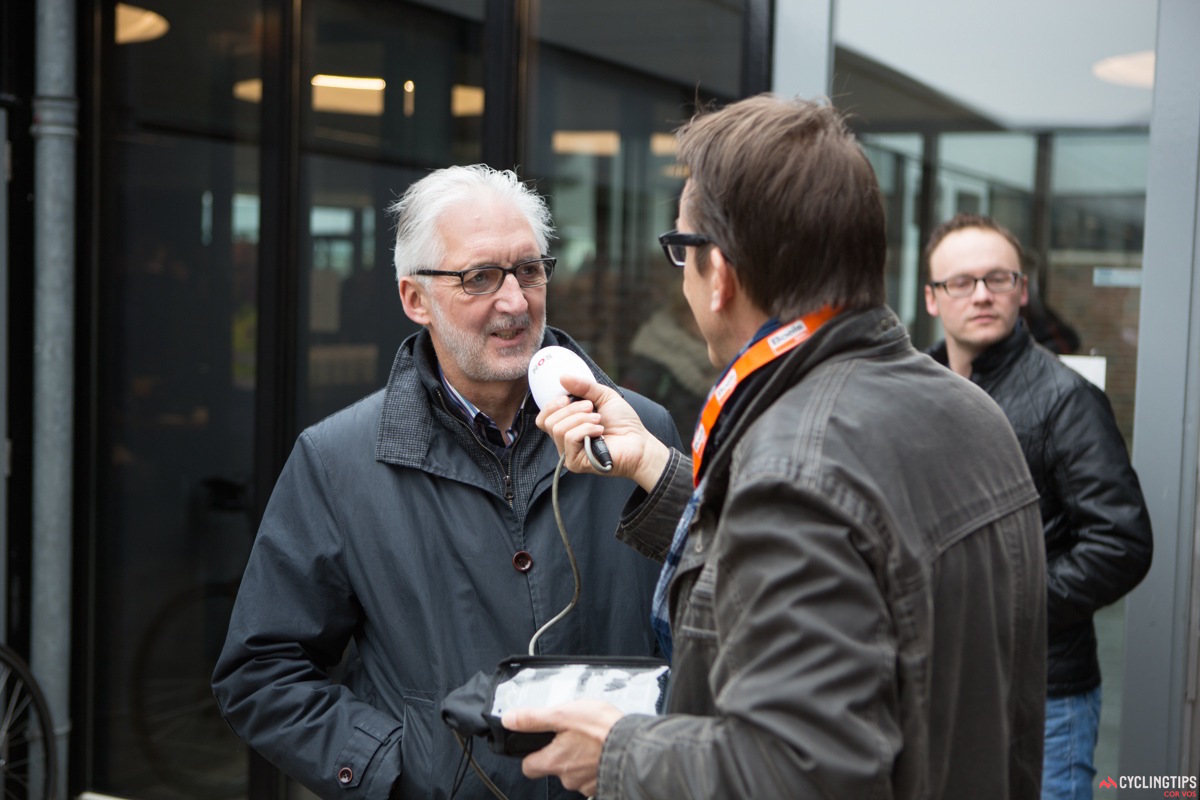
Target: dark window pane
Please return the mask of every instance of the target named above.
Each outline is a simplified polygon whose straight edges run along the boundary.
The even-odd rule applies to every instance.
[[[304,90],[302,132],[301,274],[297,419],[302,427],[384,386],[399,342],[417,328],[403,314],[392,266],[392,225],[383,212],[409,184],[433,168],[480,161],[483,102],[481,51],[483,0],[435,3],[365,3],[352,0],[319,0],[305,7],[305,49],[301,56]]]
[[[539,6],[525,134],[524,170],[548,197],[559,234],[555,252],[560,261],[549,289],[548,314],[550,323],[567,329],[615,379],[669,405],[686,442],[713,373],[680,291],[681,273],[667,264],[656,236],[674,226],[683,178],[675,165],[672,131],[693,114],[697,99],[727,102],[737,98],[743,19],[740,7],[690,0],[650,4],[624,1],[601,4],[544,3]]]
[[[107,141],[98,201],[102,225],[99,265],[96,502],[90,667],[93,690],[87,789],[126,797],[245,796],[247,754],[217,713],[207,683],[223,640],[234,589],[251,546],[253,405],[255,366],[259,172],[256,105],[235,98],[237,83],[258,76],[261,9],[254,2],[164,0],[153,5],[166,27],[147,39],[129,39],[128,7],[117,6],[116,41],[105,44],[115,69],[104,109],[113,137]]]
[[[480,160],[483,102],[483,69],[481,55],[483,0],[454,3],[373,3],[360,0],[320,0],[305,5],[305,32],[302,56],[302,138],[308,148],[402,163],[441,166],[451,163],[473,163]]]

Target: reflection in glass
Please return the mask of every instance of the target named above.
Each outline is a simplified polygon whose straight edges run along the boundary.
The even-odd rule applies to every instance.
[[[672,131],[693,114],[697,100],[734,100],[740,81],[742,14],[740,8],[698,0],[658,6],[624,0],[592,5],[545,3],[538,8],[524,136],[524,177],[533,178],[549,201],[560,236],[554,251],[560,261],[548,294],[549,323],[564,328],[618,381],[670,406],[685,442],[691,439],[691,430],[713,371],[680,293],[680,274],[664,263],[656,236],[673,228],[684,177],[675,165]],[[653,45],[630,31],[653,31]]]
[[[888,302],[906,326],[912,329],[916,322],[921,293],[918,279],[920,254],[917,212],[921,187],[922,137],[910,134],[874,135],[863,135],[864,150],[878,178],[885,204],[888,241],[888,260],[885,277]]]
[[[961,211],[989,215],[1014,232],[1027,251],[1030,297],[1024,318],[1039,342],[1055,351],[1103,358],[1107,392],[1127,443],[1131,442],[1150,100],[1149,84],[1156,17],[1154,5],[1102,1],[1087,15],[1048,15],[1038,0],[1018,0],[1006,7],[1006,18],[1020,29],[978,24],[977,14],[950,0],[901,5],[884,0],[838,0],[833,100],[849,112],[880,178],[888,207],[889,235],[888,295],[921,348],[941,337],[919,303],[911,316],[922,278],[915,259],[934,226]],[[1105,687],[1096,767],[1104,774],[1116,771],[1116,730],[1119,723],[1121,620],[1119,608],[1097,614]],[[1115,79],[1110,56],[1136,54],[1140,57],[1126,61]]]
[[[1050,245],[1047,255],[1049,278],[1046,294],[1062,317],[1069,321],[1080,353],[1106,359],[1106,393],[1128,445],[1132,439],[1145,204],[1148,134],[1144,131],[1116,133],[1065,133],[1054,136],[1054,167],[1051,174]]]
[[[307,97],[302,98],[302,139],[307,149],[430,167],[479,162],[482,151],[481,134],[483,103],[482,30],[483,0],[415,3],[407,2],[382,3],[359,0],[318,0],[304,6],[305,44],[301,59]],[[405,186],[392,187],[399,193]]]
[[[244,797],[248,770],[247,753],[215,710],[208,683],[224,634],[234,590],[252,542],[250,490],[255,362],[259,166],[257,138],[257,113],[232,94],[237,80],[259,76],[258,7],[253,3],[216,0],[202,6],[177,0],[153,6],[168,25],[157,36],[120,40],[111,46],[113,76],[106,128],[118,132],[106,153],[97,200],[103,231],[99,266],[96,504],[91,646],[88,669],[92,683],[87,788],[116,797]]]
[[[416,179],[430,169],[457,163],[478,163],[482,153],[482,1],[384,4],[344,0],[320,0],[305,6],[306,48],[301,56],[303,74],[312,76],[302,118],[302,209],[301,284],[304,288],[300,314],[298,423],[303,427],[384,386],[399,343],[417,327],[405,318],[398,295],[392,264],[390,228],[383,211]]]

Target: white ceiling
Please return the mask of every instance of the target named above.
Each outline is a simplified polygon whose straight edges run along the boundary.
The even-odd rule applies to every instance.
[[[1152,90],[1111,84],[1093,76],[1092,66],[1110,56],[1154,49],[1157,0],[836,0],[834,27],[836,42],[897,70],[1012,128],[1142,126],[1149,124]]]

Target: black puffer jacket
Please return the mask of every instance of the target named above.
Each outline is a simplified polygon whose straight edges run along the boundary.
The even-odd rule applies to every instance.
[[[1010,336],[985,351],[973,362],[971,380],[985,390],[1002,408],[1016,432],[1038,490],[1047,551],[1048,695],[1059,696],[1086,692],[1101,684],[1092,614],[1131,591],[1148,572],[1152,554],[1151,525],[1140,486],[1105,394],[1034,341],[1021,322]],[[928,351],[939,362],[948,364],[944,342]]]

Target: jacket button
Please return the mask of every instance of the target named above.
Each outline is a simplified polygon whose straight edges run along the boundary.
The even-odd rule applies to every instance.
[[[339,771],[337,777],[339,782],[343,784],[349,784],[353,779],[354,775],[352,769],[348,767],[342,767]]]
[[[530,571],[533,565],[533,560],[531,556],[528,552],[522,550],[517,552],[512,559],[512,563],[515,570],[521,573],[526,573]]]

